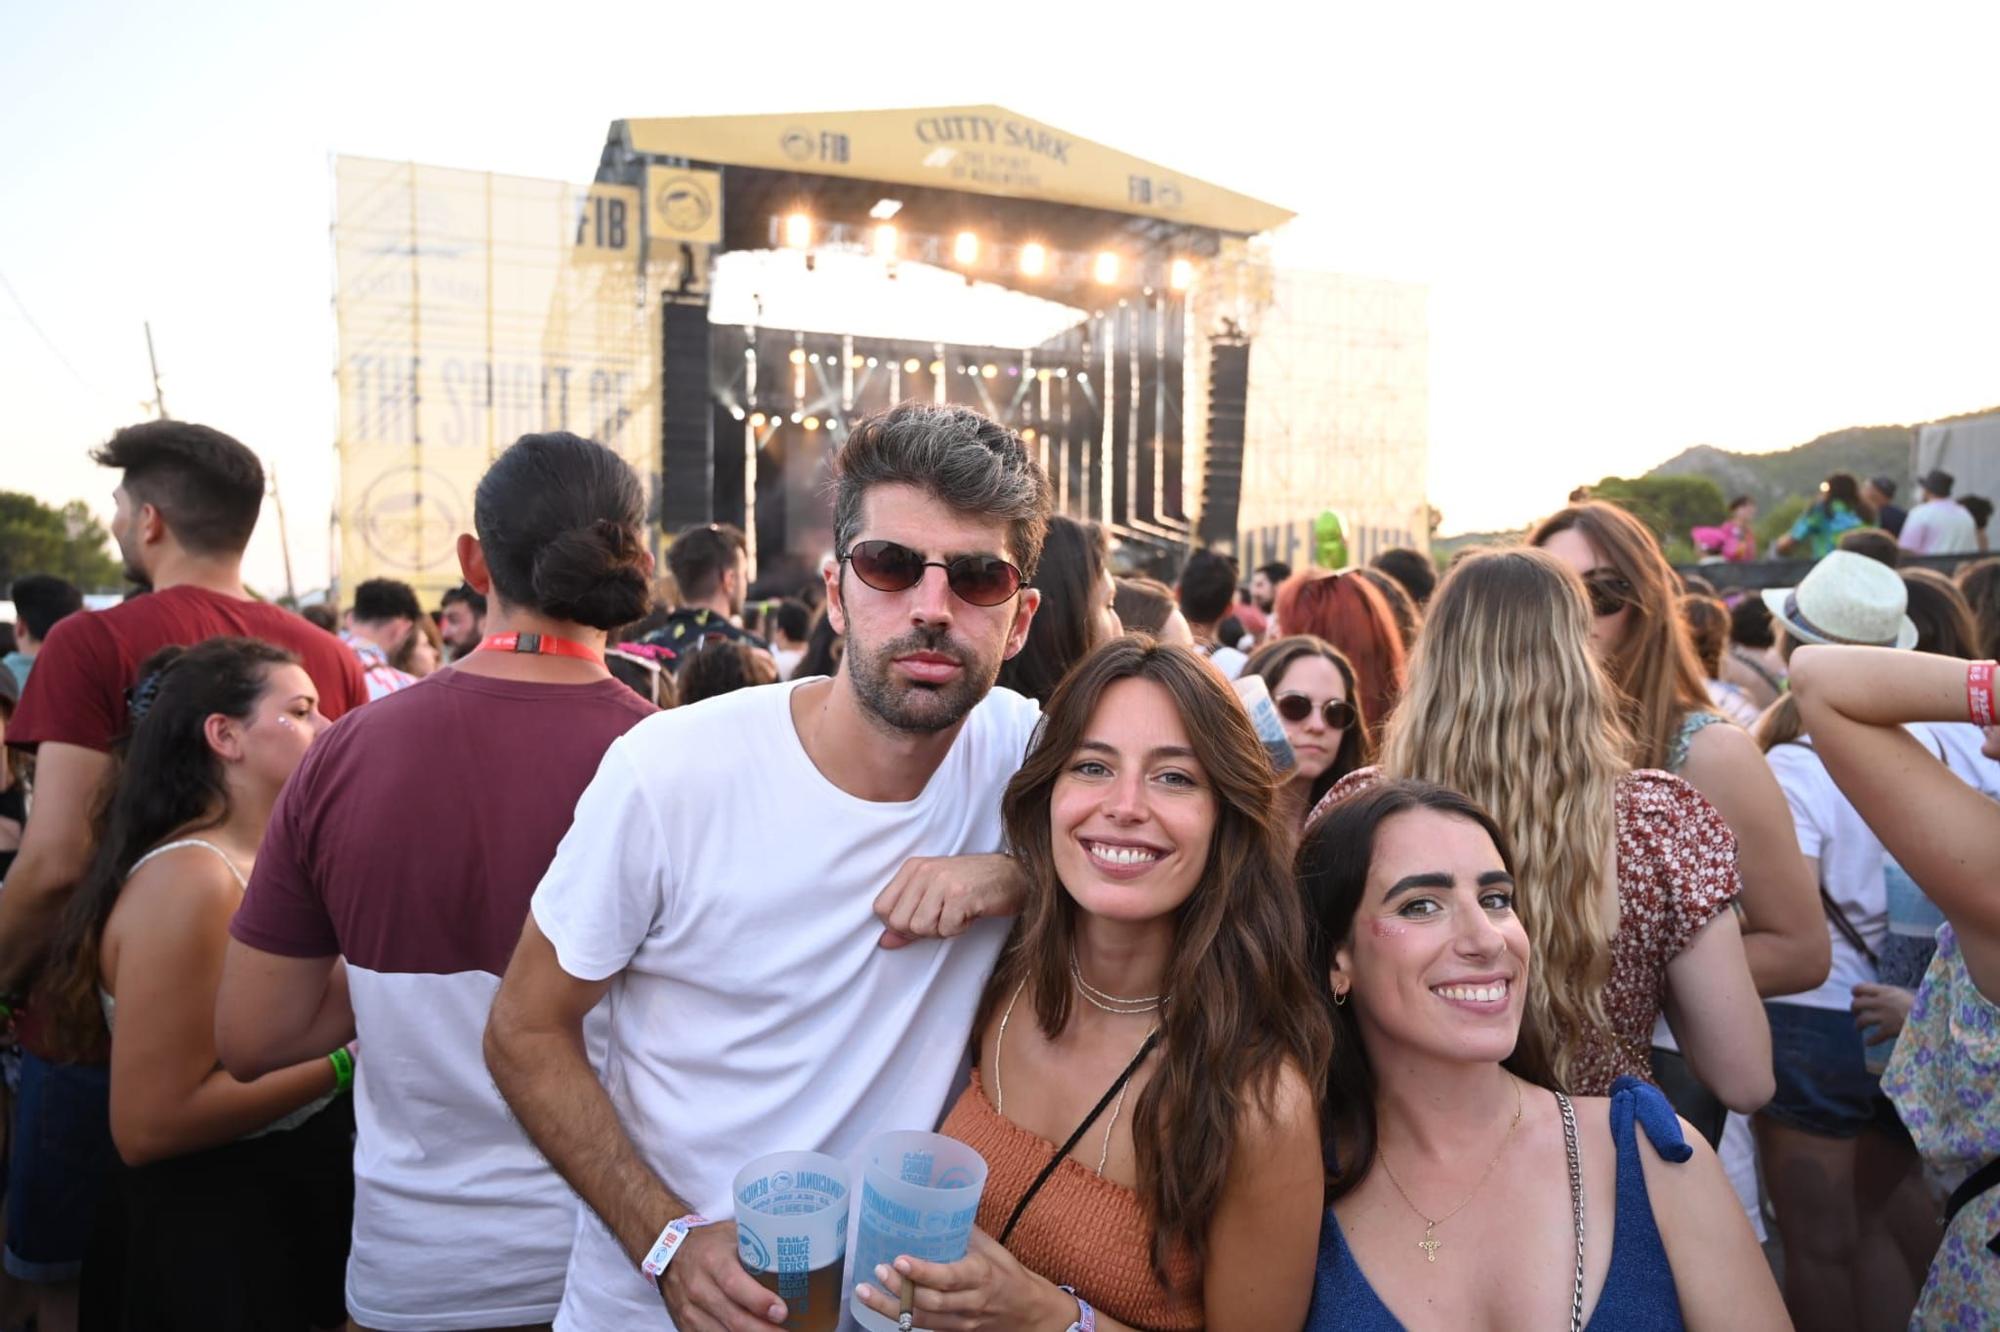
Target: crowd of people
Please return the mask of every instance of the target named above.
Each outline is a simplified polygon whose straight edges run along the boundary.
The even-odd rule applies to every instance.
[[[609,449],[567,433],[523,436],[482,477],[454,586],[435,607],[392,578],[298,614],[253,598],[240,571],[265,488],[255,453],[218,430],[165,420],[123,429],[93,456],[117,476],[112,531],[137,594],[98,612],[59,579],[22,576],[0,693],[0,977],[9,1043],[2,1327],[156,1329],[760,1329],[792,1311],[738,1256],[731,1179],[749,1159],[784,1149],[854,1158],[881,1131],[934,1128],[974,1148],[989,1166],[966,1256],[848,1273],[856,1307],[937,1332],[1440,1327],[1948,1328],[2000,1326],[2000,877],[1999,560],[1939,575],[1876,541],[1893,485],[1837,486],[1792,542],[1816,558],[1789,586],[1740,593],[1671,568],[1654,533],[1624,508],[1579,498],[1509,545],[1460,553],[1445,570],[1405,549],[1350,569],[1240,567],[1221,549],[1127,571],[1103,528],[1051,512],[1051,486],[1018,435],[969,409],[909,403],[854,424],[836,459],[831,551],[813,580],[756,582],[743,532],[715,523],[675,535],[656,569],[639,478]],[[1951,478],[1933,473],[1902,531],[1947,530]],[[1723,538],[1742,550],[1755,512],[1739,505]]]

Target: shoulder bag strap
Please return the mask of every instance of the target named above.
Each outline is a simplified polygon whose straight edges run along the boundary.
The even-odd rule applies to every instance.
[[[1003,1247],[1028,1206],[1063,1160],[1074,1148],[1086,1131],[1100,1117],[1120,1091],[1131,1079],[1158,1042],[1160,1032],[1156,1030],[1147,1037],[1136,1055],[1065,1142],[1056,1151],[1017,1203],[998,1238]]]
[[[1825,914],[1847,943],[1861,953],[1871,966],[1879,966],[1879,960],[1876,954],[1866,943],[1858,930],[1846,916],[1844,911],[1821,884],[1818,890]]]

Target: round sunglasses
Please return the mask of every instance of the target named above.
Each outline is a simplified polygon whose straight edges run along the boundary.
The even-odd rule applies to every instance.
[[[1583,581],[1593,614],[1600,618],[1612,615],[1632,604],[1635,598],[1635,591],[1631,583],[1621,575],[1609,570],[1597,570],[1585,576]]]
[[[988,607],[1000,605],[1014,596],[1022,584],[1020,569],[1005,560],[989,555],[962,555],[947,561],[927,561],[920,552],[889,540],[872,540],[856,543],[842,558],[866,586],[882,592],[902,592],[919,585],[929,567],[943,568],[949,588],[960,599],[975,606]]]
[[[1331,730],[1344,730],[1355,725],[1358,719],[1354,706],[1345,699],[1334,699],[1317,706],[1325,725]],[[1283,693],[1276,696],[1274,704],[1281,717],[1293,723],[1304,722],[1316,708],[1313,701],[1305,695],[1296,693]]]

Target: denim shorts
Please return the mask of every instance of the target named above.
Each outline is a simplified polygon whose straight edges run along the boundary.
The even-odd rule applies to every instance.
[[[1867,1071],[1863,1039],[1851,1012],[1767,1001],[1775,1074],[1775,1096],[1759,1113],[1787,1127],[1825,1137],[1851,1140],[1872,1127],[1899,1138],[1907,1135],[1893,1107],[1880,1090],[1879,1076]]]
[[[54,1284],[73,1280],[79,1275],[109,1169],[116,1159],[108,1122],[109,1069],[104,1064],[59,1064],[24,1051],[7,1182],[4,1266],[9,1275],[31,1283]]]

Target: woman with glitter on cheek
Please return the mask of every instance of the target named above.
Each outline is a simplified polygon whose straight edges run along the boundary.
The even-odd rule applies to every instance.
[[[219,1068],[213,1033],[226,933],[282,787],[326,724],[311,678],[292,655],[261,641],[225,638],[155,654],[130,693],[133,724],[99,822],[98,857],[74,896],[31,1008],[59,1053],[74,1060],[109,1060],[109,1132],[122,1164],[113,1167],[82,1279],[83,1324],[264,1329],[338,1326],[345,1320],[344,1281],[352,1203],[352,1109],[343,1095],[355,1071],[351,1045],[245,1083]]]
[[[1789,1325],[1773,1279],[1716,1158],[1654,1086],[1620,1077],[1610,1097],[1567,1097],[1559,1089],[1525,1002],[1533,959],[1529,933],[1516,909],[1514,858],[1494,818],[1464,796],[1432,784],[1385,781],[1333,807],[1308,827],[1297,864],[1308,912],[1312,966],[1329,988],[1335,1038],[1324,1111],[1328,1195],[1308,1330],[1493,1327],[1783,1328]],[[1702,1273],[1700,1282],[1676,1281],[1676,1273]]]

